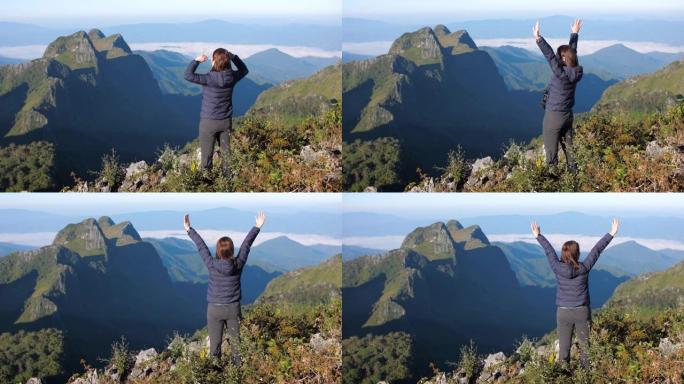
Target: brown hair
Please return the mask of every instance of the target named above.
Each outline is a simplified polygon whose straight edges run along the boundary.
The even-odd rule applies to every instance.
[[[568,45],[560,45],[557,50],[557,55],[562,65],[572,67],[578,66],[578,61],[577,54],[576,50]],[[565,60],[562,59],[565,58]]]
[[[231,56],[230,52],[223,48],[218,48],[213,52],[212,59],[212,71],[222,71],[230,69]]]
[[[579,265],[578,261],[580,252],[579,244],[575,241],[570,240],[564,243],[562,247],[561,254],[561,258],[562,262],[570,264],[576,269],[578,269]]]
[[[219,239],[216,244],[216,258],[226,260],[233,260],[234,256],[234,245],[232,239],[224,236]]]

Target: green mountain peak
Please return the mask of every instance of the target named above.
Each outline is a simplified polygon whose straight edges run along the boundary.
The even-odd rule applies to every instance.
[[[105,255],[107,252],[107,239],[97,221],[93,217],[76,224],[70,224],[60,230],[53,241],[53,245],[61,245],[79,254],[83,257],[99,255]]]
[[[405,33],[394,41],[389,51],[389,54],[401,55],[419,65],[434,64],[441,63],[443,58],[442,47],[433,29],[429,27],[425,27],[413,32]]]
[[[429,226],[417,228],[406,236],[401,246],[402,249],[410,249],[426,257],[430,260],[448,259],[454,257],[456,250],[454,246],[454,242],[445,224],[440,221]]]
[[[95,67],[97,66],[97,57],[96,50],[89,36],[84,31],[80,31],[67,36],[61,36],[48,45],[42,58],[50,59],[54,59],[66,65],[72,70],[77,69]]]

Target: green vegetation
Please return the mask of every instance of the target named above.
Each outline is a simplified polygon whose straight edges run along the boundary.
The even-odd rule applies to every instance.
[[[30,377],[48,377],[62,374],[61,361],[63,356],[63,337],[62,332],[53,328],[48,328],[33,332],[19,331],[15,333],[0,333],[0,383],[25,383]]]
[[[394,332],[384,335],[367,335],[361,338],[353,337],[343,340],[343,384],[374,384],[383,380],[390,383],[397,381],[412,379],[410,370],[412,351],[412,341],[410,335],[402,332]]]
[[[465,377],[468,382],[474,382],[477,378],[483,368],[481,360],[482,358],[478,353],[474,342],[471,340],[470,344],[461,346],[459,354],[460,359],[456,367],[465,374]]]
[[[54,189],[54,182],[51,176],[54,166],[54,148],[53,144],[43,141],[37,141],[29,144],[22,145],[10,144],[4,147],[0,147],[0,189],[8,192],[29,191],[39,191]]]
[[[397,185],[400,181],[398,169],[400,164],[400,145],[396,138],[384,137],[369,141],[356,140],[350,144],[344,143],[343,148],[344,189],[348,191],[357,192],[363,191],[367,186],[373,186],[380,191]]]
[[[333,300],[340,300],[341,296],[340,290],[342,281],[342,255],[337,255],[315,267],[303,268],[286,273],[270,281],[268,285],[259,298],[259,302],[285,305],[296,310],[300,310]]]
[[[294,125],[281,125],[261,116],[247,117],[237,120],[232,134],[230,152],[227,158],[215,155],[213,169],[202,172],[199,165],[197,139],[181,149],[166,147],[160,152],[158,161],[118,183],[123,168],[109,157],[103,163],[103,169],[98,173],[102,176],[93,183],[77,179],[73,190],[86,191],[109,191],[110,179],[117,181],[111,191],[142,192],[182,192],[275,191],[301,192],[314,191],[339,191],[341,187],[340,149],[341,145],[341,110],[339,105],[335,105],[320,115],[307,118]],[[224,174],[222,167],[224,160],[229,162],[230,174]]]
[[[107,184],[112,190],[117,189],[123,181],[125,176],[125,172],[120,163],[119,158],[114,149],[110,152],[112,153],[103,155],[102,160],[102,167],[98,174]]]

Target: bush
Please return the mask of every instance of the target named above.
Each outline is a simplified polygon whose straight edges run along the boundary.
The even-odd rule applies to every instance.
[[[103,155],[102,160],[102,165],[101,170],[97,173],[99,177],[103,179],[111,189],[112,191],[116,191],[121,184],[125,177],[125,171],[120,164],[118,155],[114,149],[112,149],[111,153]]]
[[[383,380],[389,382],[407,380],[411,378],[412,350],[412,340],[408,334],[400,332],[395,332],[384,335],[367,335],[361,338],[357,337],[348,338],[343,341],[343,384],[374,384]]]
[[[483,367],[481,356],[477,354],[477,349],[473,341],[471,340],[470,344],[461,346],[459,356],[460,354],[460,359],[458,363],[457,368],[465,373],[466,378],[469,382],[474,383]]]
[[[42,141],[39,141],[24,145],[9,144],[7,147],[0,147],[0,190],[9,192],[30,191],[41,191],[54,189],[55,185],[53,177],[54,167],[54,159],[55,153],[53,144]]]
[[[53,328],[49,328],[34,332],[19,331],[15,333],[0,333],[0,383],[25,383],[30,377],[48,377],[61,375],[63,371],[61,367],[64,349],[62,332]]]
[[[400,181],[399,171],[400,163],[400,144],[396,138],[384,137],[369,141],[357,140],[349,144],[345,143],[343,147],[343,161],[344,177],[343,186],[346,191],[357,192],[363,191],[367,186],[375,186],[379,191],[398,185]]]

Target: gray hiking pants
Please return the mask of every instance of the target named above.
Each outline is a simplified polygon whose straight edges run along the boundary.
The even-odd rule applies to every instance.
[[[221,346],[223,338],[223,334],[224,328],[226,328],[232,353],[232,360],[236,367],[240,365],[239,345],[240,341],[239,323],[241,316],[241,307],[239,302],[228,304],[208,304],[207,313],[207,321],[210,344],[210,355],[218,357],[221,353]]]
[[[572,342],[573,328],[576,332],[580,347],[581,364],[588,369],[589,365],[588,349],[589,337],[589,331],[591,319],[591,312],[589,306],[583,306],[574,308],[560,307],[557,308],[557,328],[559,340],[559,359],[566,362],[570,362],[570,353]]]
[[[229,173],[229,168],[227,161],[230,149],[230,136],[232,128],[232,117],[222,120],[200,119],[199,132],[199,137],[201,156],[201,163],[200,165],[202,170],[211,169],[214,149],[214,145],[218,141],[221,155],[223,160],[222,163],[224,172]]]
[[[546,162],[550,165],[556,165],[558,162],[558,149],[559,143],[564,153],[569,169],[574,173],[577,167],[571,149],[573,137],[573,122],[574,118],[572,112],[568,112],[546,111],[544,115],[543,124],[543,138],[546,155]]]

